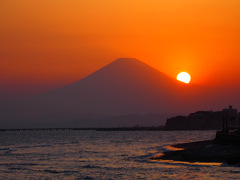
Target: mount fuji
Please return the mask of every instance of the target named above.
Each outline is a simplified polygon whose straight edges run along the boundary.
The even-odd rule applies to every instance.
[[[10,106],[6,106],[1,110],[0,115],[1,120],[0,125],[4,127],[56,127],[69,124],[78,120],[83,120],[87,121],[93,119],[98,119],[100,121],[106,117],[114,117],[127,115],[166,114],[187,113],[198,110],[206,109],[214,107],[213,103],[224,107],[227,106],[226,101],[223,101],[215,91],[208,88],[191,84],[185,84],[174,79],[166,75],[154,68],[136,59],[124,58],[116,60],[90,75],[74,83],[57,89],[53,91],[35,96],[15,103]],[[117,127],[120,122],[116,122]],[[149,121],[147,117],[145,121]],[[93,127],[97,125],[92,124]]]

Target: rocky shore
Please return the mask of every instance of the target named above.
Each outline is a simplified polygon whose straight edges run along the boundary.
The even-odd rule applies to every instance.
[[[167,151],[162,154],[151,158],[153,160],[170,160],[188,162],[213,162],[226,163],[230,165],[235,165],[240,164],[240,144],[226,144],[218,143],[213,140],[208,140],[210,141],[203,141],[187,143],[179,144],[172,145],[173,148],[177,149],[173,151]]]

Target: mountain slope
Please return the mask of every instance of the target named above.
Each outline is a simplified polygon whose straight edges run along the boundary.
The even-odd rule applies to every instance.
[[[8,121],[17,120],[23,126],[27,124],[34,127],[46,124],[54,126],[60,123],[66,123],[77,119],[98,118],[131,114],[135,114],[158,113],[158,114],[167,113],[190,112],[205,108],[215,99],[214,94],[209,94],[209,89],[207,89],[193,85],[187,85],[165,75],[159,71],[140,61],[135,59],[119,59],[106,66],[85,78],[67,86],[55,90],[51,92],[39,95],[35,97],[24,100],[13,105],[1,115]]]

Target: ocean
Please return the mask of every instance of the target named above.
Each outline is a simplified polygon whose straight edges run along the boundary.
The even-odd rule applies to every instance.
[[[215,136],[216,131],[89,131],[4,131],[0,132],[0,179],[95,179],[174,179],[240,179],[240,166],[232,166],[225,164],[218,163],[214,164],[210,163],[192,163],[168,161],[152,161],[150,158],[167,150],[171,144],[189,142],[204,140],[212,140]]]

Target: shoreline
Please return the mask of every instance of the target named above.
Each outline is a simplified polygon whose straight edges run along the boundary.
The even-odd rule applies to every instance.
[[[240,164],[240,144],[222,144],[218,143],[213,140],[209,140],[205,141],[200,141],[187,143],[175,144],[170,147],[172,147],[176,149],[172,151],[166,151],[158,155],[151,158],[149,159],[158,161],[165,160],[169,160],[185,162],[194,163],[198,162],[209,163],[226,163],[229,165],[235,165]]]

